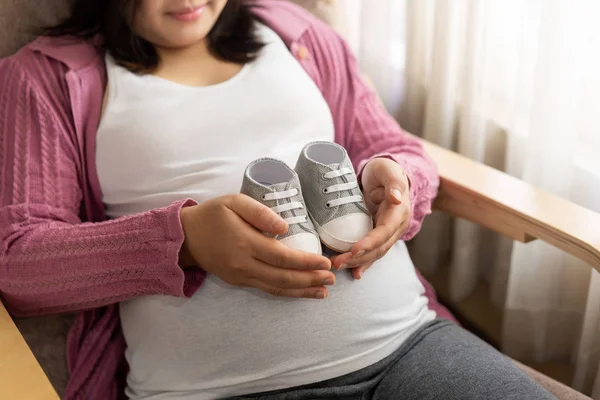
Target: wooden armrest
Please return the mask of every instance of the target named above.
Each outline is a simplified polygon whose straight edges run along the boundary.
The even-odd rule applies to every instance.
[[[0,398],[5,399],[50,400],[58,400],[59,398],[16,326],[2,304],[0,302]]]
[[[600,214],[538,189],[531,185],[497,170],[435,145],[429,142],[421,140],[428,153],[438,164],[441,181],[439,194],[435,203],[434,208],[457,217],[463,218],[522,242],[540,239],[575,256],[600,271]]]

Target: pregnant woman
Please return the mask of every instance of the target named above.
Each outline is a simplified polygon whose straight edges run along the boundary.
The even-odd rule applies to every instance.
[[[71,17],[16,54],[0,62],[0,289],[3,301],[15,317],[80,312],[68,339],[69,382],[66,399],[90,399],[187,400],[227,398],[304,399],[543,399],[552,398],[500,354],[454,324],[437,319],[430,309],[403,241],[415,235],[429,210],[438,184],[435,167],[414,138],[403,132],[360,78],[357,64],[345,43],[332,30],[292,4],[279,0],[73,0]],[[289,228],[279,214],[239,192],[246,164],[260,157],[275,157],[293,166],[303,145],[312,141],[335,141],[348,149],[376,227],[347,253],[331,258],[294,250],[259,232],[282,234]]]

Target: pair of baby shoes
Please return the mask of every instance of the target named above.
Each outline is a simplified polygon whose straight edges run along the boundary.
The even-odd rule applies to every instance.
[[[274,237],[291,248],[318,254],[322,253],[321,242],[332,250],[341,253],[349,251],[353,245],[373,229],[372,218],[366,206],[352,165],[345,149],[341,146],[331,142],[314,142],[306,145],[299,156],[295,169],[291,169],[286,163],[272,158],[262,158],[250,163],[245,172],[241,192],[269,207],[285,219],[290,228],[285,234]]]

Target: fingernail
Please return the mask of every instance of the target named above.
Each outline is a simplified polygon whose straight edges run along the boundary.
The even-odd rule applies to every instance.
[[[398,189],[394,189],[392,190],[392,194],[398,201],[402,201],[402,194],[400,190]]]
[[[362,250],[358,252],[354,255],[354,258],[359,258],[366,254],[366,251],[364,250]]]
[[[339,268],[339,270],[347,269],[348,268],[348,264],[342,264]]]
[[[324,270],[331,270],[332,266],[330,263],[323,263],[319,265],[319,269]]]
[[[273,229],[278,232],[284,231],[286,229],[287,225],[284,221],[278,220],[273,225]]]
[[[322,300],[326,298],[327,297],[325,292],[320,291],[319,293],[318,291],[316,296],[317,298]]]
[[[328,279],[324,280],[323,285],[325,286],[329,286],[334,284],[334,280],[331,278],[326,278]]]
[[[363,275],[361,271],[359,274],[358,272],[357,280],[361,280]]]

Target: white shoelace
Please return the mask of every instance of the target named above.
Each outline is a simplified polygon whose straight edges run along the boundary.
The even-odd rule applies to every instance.
[[[292,189],[286,191],[269,193],[262,196],[262,200],[274,200],[287,199],[298,195],[298,189]],[[273,211],[279,214],[283,212],[292,210],[297,209],[303,209],[304,207],[301,202],[290,202],[285,204],[279,205],[271,208]],[[288,225],[297,224],[307,222],[307,216],[297,216],[295,217],[286,218],[285,220]]]
[[[353,195],[351,196],[345,196],[338,199],[331,200],[326,203],[326,207],[329,208],[341,205],[360,202],[364,200],[361,195]],[[354,181],[349,183],[338,184],[327,187],[322,192],[326,194],[350,190],[358,188],[358,182]],[[323,177],[326,179],[332,179],[347,175],[353,174],[352,170],[348,168],[341,168],[338,170],[329,172],[324,174]]]

